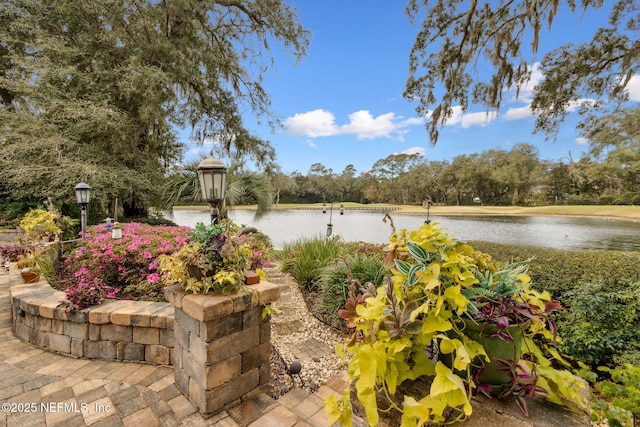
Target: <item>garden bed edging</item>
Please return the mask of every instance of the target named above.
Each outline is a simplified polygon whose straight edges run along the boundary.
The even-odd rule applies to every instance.
[[[81,310],[69,312],[59,305],[65,300],[65,292],[54,290],[45,279],[29,284],[22,283],[19,276],[12,274],[10,289],[12,309],[13,330],[15,335],[22,340],[40,348],[71,356],[82,358],[143,362],[159,365],[170,365],[173,345],[174,309],[170,303],[162,302],[128,301],[115,300]]]

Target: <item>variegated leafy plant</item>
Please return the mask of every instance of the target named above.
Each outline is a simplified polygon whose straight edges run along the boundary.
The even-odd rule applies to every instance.
[[[543,395],[555,403],[564,404],[568,401],[584,408],[586,403],[581,392],[581,383],[568,371],[554,368],[552,359],[563,360],[550,344],[543,350],[534,341],[534,335],[551,344],[555,335],[548,327],[548,312],[559,308],[548,293],[535,291],[529,284],[529,276],[518,266],[503,266],[493,261],[489,255],[476,251],[469,245],[454,239],[440,229],[435,222],[413,231],[402,230],[391,235],[387,262],[391,275],[382,287],[364,289],[358,297],[352,288],[350,298],[341,314],[356,331],[347,346],[339,346],[337,351],[350,355],[347,374],[355,384],[356,396],[364,408],[369,425],[377,425],[379,421],[378,399],[388,397],[384,410],[391,408],[402,413],[402,426],[422,425],[427,422],[447,422],[464,420],[472,414],[471,398],[481,387],[476,381],[478,371],[489,358],[483,346],[465,334],[464,318],[479,322],[492,322],[506,327],[522,318],[526,328],[522,360],[507,362],[506,370],[513,372],[514,381],[509,390],[520,401],[527,395]],[[342,397],[332,396],[326,400],[325,410],[332,415],[331,421],[351,426],[351,397],[348,389]],[[392,398],[405,381],[416,380],[424,377],[433,377],[430,385],[421,396],[404,395],[397,405]],[[509,317],[493,316],[493,311],[483,318],[492,296],[500,296],[498,307],[506,307],[522,313]],[[436,343],[440,355],[448,355],[448,365],[437,358],[430,358],[425,349]]]

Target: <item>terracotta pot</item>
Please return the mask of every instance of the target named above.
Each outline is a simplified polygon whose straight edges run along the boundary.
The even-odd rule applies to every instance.
[[[37,270],[33,271],[34,270],[31,270],[27,271],[21,271],[21,275],[24,282],[25,283],[33,283],[37,282],[40,278],[41,272]]]
[[[256,272],[249,270],[250,271],[246,271],[244,277],[244,281],[246,285],[258,284],[260,281],[260,277]]]

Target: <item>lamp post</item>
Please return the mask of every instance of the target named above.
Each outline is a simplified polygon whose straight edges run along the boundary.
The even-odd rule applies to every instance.
[[[82,238],[84,238],[86,232],[87,224],[87,207],[89,203],[91,187],[87,183],[81,182],[74,187],[77,203],[81,205],[81,224]]]
[[[430,206],[432,205],[432,201],[429,199],[428,199],[424,202],[426,203],[427,213],[427,218],[424,223],[426,224],[430,224],[431,223],[431,219],[429,218],[430,210]]]
[[[220,216],[220,205],[224,199],[226,174],[227,169],[223,163],[218,159],[214,158],[212,152],[209,157],[205,158],[197,167],[197,171],[198,175],[203,199],[209,204],[211,215],[211,222],[215,224]]]
[[[326,237],[330,237],[332,234],[332,226],[333,228],[332,219],[333,206],[334,202],[331,202],[330,207],[330,214],[329,223],[327,224],[327,228]],[[344,206],[342,202],[341,201],[340,208],[340,215],[344,215]],[[323,203],[323,213],[326,213],[326,203]]]

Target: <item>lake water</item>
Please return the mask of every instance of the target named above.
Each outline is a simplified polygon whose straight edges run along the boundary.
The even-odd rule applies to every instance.
[[[481,240],[505,243],[514,243],[564,249],[600,249],[640,251],[640,221],[601,218],[505,216],[455,216],[431,215],[430,220],[437,222],[449,233],[462,240]],[[254,212],[250,210],[230,210],[229,217],[238,224],[253,226],[270,237],[276,248],[281,248],[286,244],[306,237],[325,236],[330,217],[330,212],[323,214],[321,210],[299,210],[271,211],[258,220],[253,220]],[[331,219],[333,235],[338,235],[346,241],[361,241],[386,244],[392,231],[389,223],[383,223],[384,213],[353,210],[345,210],[344,215],[340,215],[338,210],[334,209]],[[194,227],[197,222],[209,223],[209,211],[197,210],[176,210],[172,219],[176,224]],[[426,215],[391,214],[396,229],[416,229],[425,223]]]

